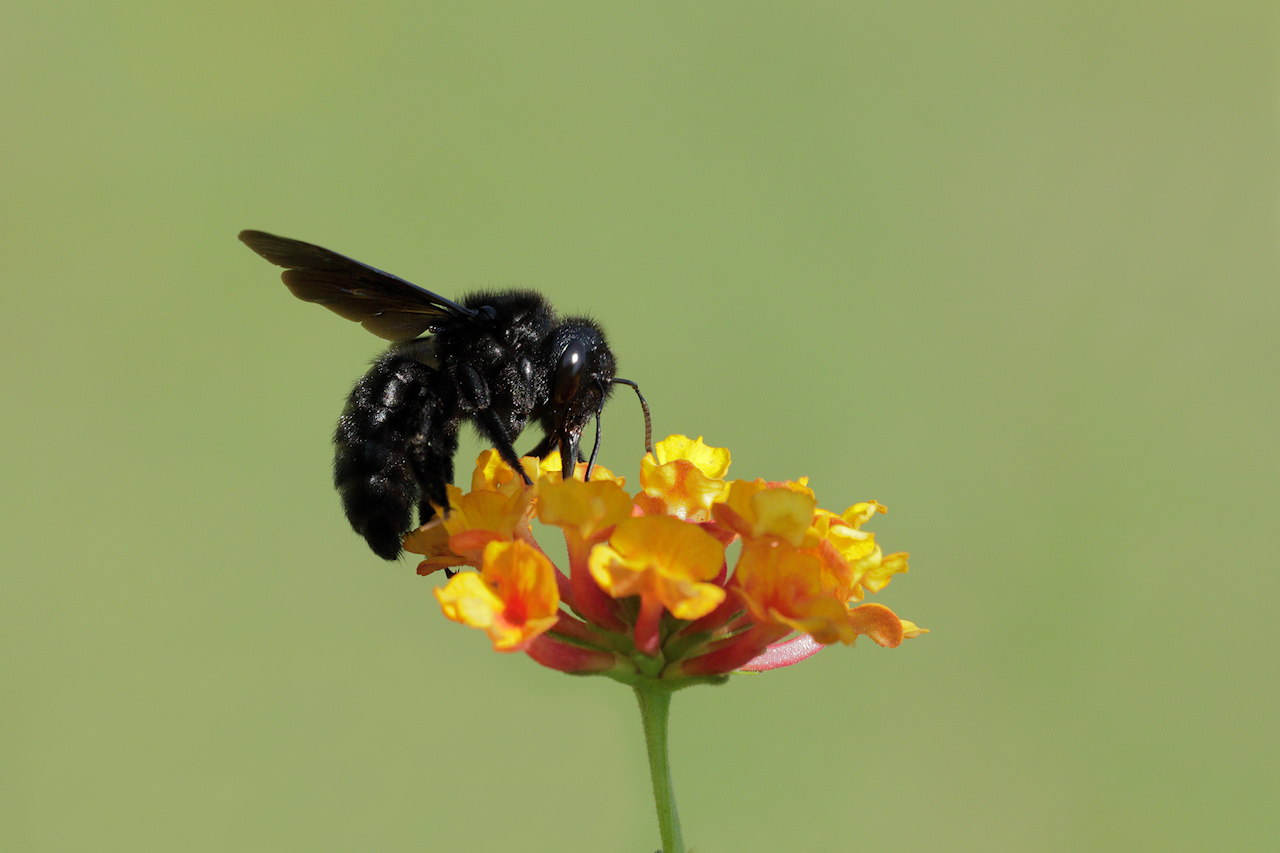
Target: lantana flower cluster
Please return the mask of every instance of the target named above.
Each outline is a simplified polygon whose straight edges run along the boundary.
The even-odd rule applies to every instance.
[[[425,557],[417,571],[424,576],[443,569],[452,577],[435,593],[447,618],[486,631],[497,651],[522,651],[545,666],[567,672],[605,674],[627,683],[658,678],[672,688],[699,681],[719,680],[734,671],[769,669],[794,663],[833,643],[852,644],[861,634],[888,648],[925,632],[881,604],[859,603],[908,568],[906,553],[883,554],[864,524],[886,509],[875,501],[855,504],[840,515],[820,508],[805,479],[783,482],[726,480],[730,452],[673,434],[642,459],[638,494],[627,493],[623,479],[597,465],[586,482],[583,462],[568,480],[561,476],[558,453],[545,460],[522,459],[531,487],[492,450],[479,455],[469,493],[449,485],[449,508],[438,507],[436,519],[405,536],[404,548]],[[553,564],[534,537],[532,519],[562,532],[567,548],[567,572]],[[742,542],[730,572],[725,550],[734,541]]]

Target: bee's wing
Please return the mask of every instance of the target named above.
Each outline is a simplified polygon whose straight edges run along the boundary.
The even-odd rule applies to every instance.
[[[287,268],[281,277],[292,293],[302,300],[323,305],[344,318],[358,322],[374,334],[391,341],[412,340],[427,331],[477,316],[477,312],[395,276],[315,245],[254,230],[244,230],[239,235],[239,239],[271,263]]]

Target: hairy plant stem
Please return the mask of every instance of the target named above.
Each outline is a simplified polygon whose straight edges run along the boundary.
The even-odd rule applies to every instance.
[[[662,853],[686,853],[682,838],[671,779],[668,752],[668,723],[671,691],[655,686],[651,681],[642,681],[634,687],[640,708],[648,755],[662,847]]]

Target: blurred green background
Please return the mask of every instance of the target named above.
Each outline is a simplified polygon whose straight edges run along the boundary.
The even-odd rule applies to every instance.
[[[1271,849],[1280,833],[1280,645],[1270,624],[1280,590],[1274,553],[1280,486],[1280,14],[1273,3],[158,3],[14,3],[0,11],[4,308],[0,315],[5,556],[0,591],[0,850],[15,851],[655,850],[658,841],[637,714],[630,691],[607,680],[565,678],[445,620],[412,563],[385,566],[347,529],[329,482],[330,430],[349,387],[381,345],[357,326],[290,298],[274,269],[235,240],[251,227],[321,243],[451,296],[484,286],[535,286],[566,311],[590,311],[609,328],[623,375],[642,383],[660,435],[680,431],[732,449],[737,478],[809,476],[826,508],[875,497],[892,510],[872,526],[887,550],[910,550],[913,570],[875,598],[934,632],[899,648],[831,649],[802,666],[679,694],[673,706],[673,767],[688,840],[699,852],[880,849],[992,851]],[[635,481],[641,438],[639,409],[624,392],[606,416],[602,462]]]

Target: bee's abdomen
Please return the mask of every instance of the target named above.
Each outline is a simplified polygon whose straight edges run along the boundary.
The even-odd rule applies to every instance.
[[[415,506],[429,507],[430,502],[448,505],[444,485],[452,479],[452,457],[457,445],[458,419],[450,413],[456,406],[440,373],[411,357],[392,351],[381,357],[353,389],[335,430],[334,480],[349,522],[378,556],[393,561],[400,553],[402,535],[413,527],[412,514]]]

